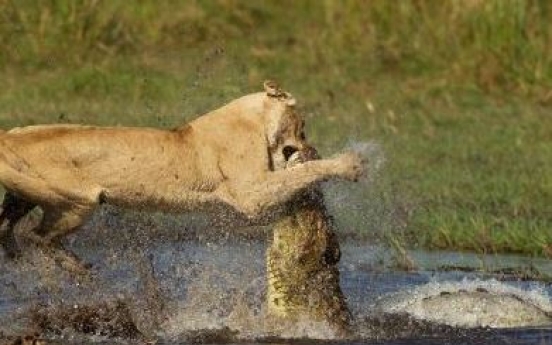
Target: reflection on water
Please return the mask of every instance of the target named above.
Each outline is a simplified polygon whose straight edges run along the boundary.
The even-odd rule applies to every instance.
[[[196,342],[218,343],[279,341],[283,338],[332,339],[325,326],[305,320],[294,325],[277,325],[265,315],[265,244],[261,241],[238,239],[213,241],[184,241],[164,235],[155,241],[123,232],[118,234],[99,230],[77,235],[70,246],[87,261],[93,264],[96,272],[90,280],[77,281],[41,254],[29,255],[20,263],[10,263],[0,256],[0,332],[5,335],[26,333],[38,323],[50,330],[48,337],[81,344],[111,342],[104,335],[122,335],[115,332],[127,320],[149,339],[159,339],[160,343],[173,344]],[[373,341],[382,344],[476,344],[487,343],[542,344],[552,341],[552,327],[535,322],[539,327],[499,330],[486,328],[466,329],[454,325],[473,326],[487,324],[476,316],[478,303],[487,299],[484,294],[502,294],[506,297],[482,312],[494,322],[514,323],[506,316],[521,315],[522,308],[536,308],[547,318],[552,314],[550,285],[531,281],[498,282],[480,274],[454,271],[438,273],[433,269],[445,265],[481,265],[481,260],[487,260],[486,265],[508,262],[509,266],[527,265],[513,257],[478,257],[473,263],[470,256],[459,257],[457,253],[413,253],[423,270],[418,272],[398,272],[387,269],[386,251],[377,247],[350,242],[344,243],[341,267],[342,286],[356,320],[357,340],[341,341],[348,344]],[[99,325],[92,330],[89,321],[84,335],[62,327],[69,322],[76,326],[87,317]],[[544,272],[552,272],[550,261],[532,261]],[[455,322],[436,322],[440,318],[456,318]],[[461,312],[453,311],[454,303],[460,304]],[[119,340],[124,344],[136,341]],[[459,291],[464,299],[457,299]],[[109,229],[118,226],[110,223]],[[85,309],[92,305],[97,309]]]

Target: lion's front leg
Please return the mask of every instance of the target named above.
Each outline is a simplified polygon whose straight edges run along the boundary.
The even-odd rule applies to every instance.
[[[227,186],[223,193],[222,198],[248,217],[254,219],[262,216],[273,208],[282,204],[289,200],[300,191],[316,183],[335,178],[352,181],[356,181],[363,173],[363,163],[359,155],[351,153],[345,153],[335,158],[307,162],[288,169],[268,172],[259,180],[250,180],[235,182]]]

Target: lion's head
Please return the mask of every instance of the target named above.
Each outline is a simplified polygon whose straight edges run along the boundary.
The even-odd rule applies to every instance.
[[[264,86],[267,98],[267,104],[268,118],[266,132],[268,147],[272,161],[273,169],[278,170],[285,168],[290,158],[298,152],[306,151],[309,152],[313,149],[307,142],[304,128],[305,124],[304,120],[295,107],[296,101],[290,93],[282,91],[278,85],[272,81],[265,81]]]

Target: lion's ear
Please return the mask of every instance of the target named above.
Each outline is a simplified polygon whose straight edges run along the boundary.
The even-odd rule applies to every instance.
[[[296,102],[295,98],[289,93],[288,92],[284,92],[275,81],[270,80],[266,80],[263,85],[266,93],[267,93],[267,96],[271,97],[276,98],[281,101],[285,102],[286,105],[291,106],[295,106]]]
[[[271,80],[266,80],[263,84],[265,90],[267,94],[267,96],[274,97],[278,97],[281,95],[282,91],[276,82]]]

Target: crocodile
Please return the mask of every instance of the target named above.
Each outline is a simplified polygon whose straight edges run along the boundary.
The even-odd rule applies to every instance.
[[[338,265],[341,255],[339,243],[336,235],[334,222],[325,205],[321,186],[317,184],[297,194],[288,204],[283,216],[273,224],[273,236],[267,251],[267,277],[268,281],[267,294],[268,310],[270,315],[290,321],[303,319],[325,323],[339,337],[350,334],[352,317],[340,285]],[[288,160],[288,167],[305,161],[319,158],[316,149],[307,152],[297,153]]]

